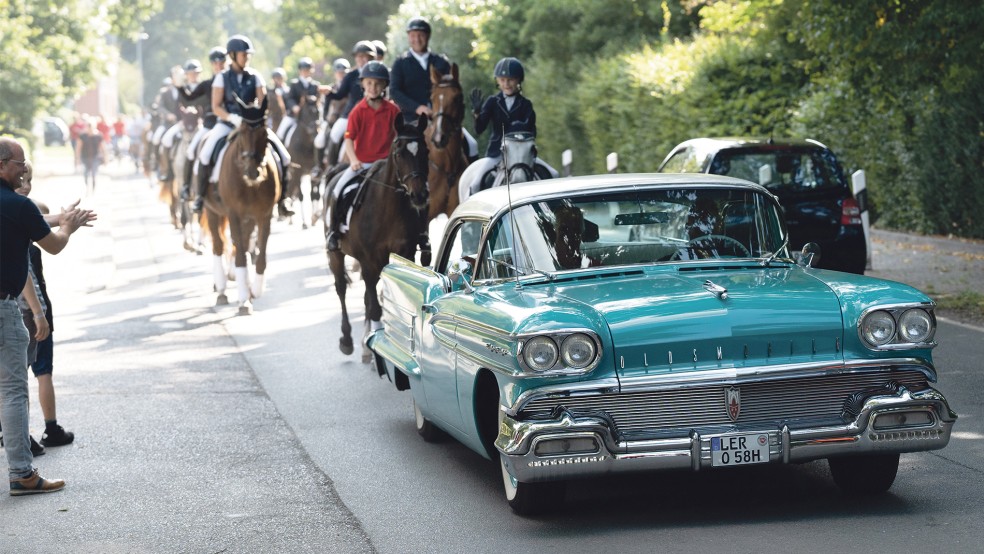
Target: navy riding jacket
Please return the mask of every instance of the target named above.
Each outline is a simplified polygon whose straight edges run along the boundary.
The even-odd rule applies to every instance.
[[[364,93],[361,85],[360,76],[360,70],[357,68],[351,68],[345,75],[337,90],[326,95],[327,100],[336,100],[348,97],[348,102],[340,116],[342,118],[347,118],[349,114],[358,102],[362,100]],[[325,111],[324,116],[327,120],[329,102],[325,102]]]
[[[289,115],[294,106],[299,105],[303,97],[311,95],[317,95],[320,84],[317,80],[310,79],[308,85],[304,85],[299,78],[291,81],[288,93],[284,98],[286,110]]]
[[[411,123],[417,121],[416,109],[421,105],[430,105],[431,86],[430,68],[434,66],[441,75],[450,73],[451,67],[448,59],[433,53],[428,54],[427,68],[425,70],[409,50],[395,61],[391,70],[390,95],[400,108],[406,121]]]
[[[504,133],[519,132],[529,132],[536,136],[536,120],[535,111],[530,100],[518,93],[514,96],[515,100],[511,109],[506,109],[505,95],[501,92],[486,99],[475,121],[475,133],[479,135],[488,127],[492,129],[486,153],[486,157],[497,157],[501,155],[501,146]]]

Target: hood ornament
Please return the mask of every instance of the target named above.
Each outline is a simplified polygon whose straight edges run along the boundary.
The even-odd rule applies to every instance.
[[[726,300],[728,297],[728,293],[726,288],[722,286],[718,285],[714,283],[710,280],[706,280],[703,285],[704,289],[713,294],[717,297],[722,300]]]

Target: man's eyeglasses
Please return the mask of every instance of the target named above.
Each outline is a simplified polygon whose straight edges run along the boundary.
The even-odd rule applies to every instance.
[[[12,162],[17,163],[22,165],[26,165],[26,160],[15,160],[11,158],[4,160],[1,161],[6,162]]]

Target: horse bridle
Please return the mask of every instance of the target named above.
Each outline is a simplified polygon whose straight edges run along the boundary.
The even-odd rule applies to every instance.
[[[439,133],[444,133],[443,124],[445,114],[443,96],[436,112],[432,117],[436,131]],[[436,88],[450,88],[454,87],[454,83],[450,81],[443,81],[435,85]]]
[[[414,178],[423,178],[426,182],[426,177],[419,171],[415,169],[404,175],[401,175],[399,165],[394,163],[393,165],[399,187],[376,179],[365,179],[367,181],[403,194],[408,197],[413,196],[407,182]],[[394,140],[394,144],[402,140],[418,142],[425,142],[422,136],[399,135]]]

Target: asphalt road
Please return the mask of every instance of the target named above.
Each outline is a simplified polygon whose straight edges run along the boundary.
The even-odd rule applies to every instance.
[[[498,466],[452,441],[427,445],[414,432],[409,393],[398,391],[359,362],[338,352],[339,312],[323,252],[321,231],[276,223],[271,240],[266,294],[255,302],[255,315],[238,318],[234,306],[214,308],[209,258],[187,253],[144,179],[105,180],[88,204],[99,209],[98,226],[78,231],[65,253],[45,260],[56,316],[55,380],[59,402],[59,420],[78,435],[75,445],[52,449],[36,462],[44,474],[67,479],[65,492],[26,498],[0,497],[0,551],[21,552],[594,552],[795,551],[800,552],[979,551],[984,538],[984,404],[981,400],[984,329],[943,321],[935,354],[941,377],[940,387],[960,415],[952,443],[940,452],[903,455],[899,476],[890,494],[862,501],[843,496],[832,483],[824,463],[626,477],[578,482],[554,514],[530,520],[514,516],[502,497]],[[78,177],[55,177],[37,184],[37,196],[56,206],[79,191]],[[356,322],[360,321],[362,290],[358,282],[347,297]],[[32,429],[42,430],[40,410],[32,405]]]

